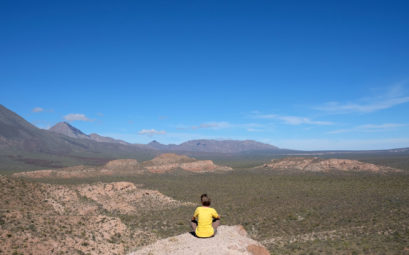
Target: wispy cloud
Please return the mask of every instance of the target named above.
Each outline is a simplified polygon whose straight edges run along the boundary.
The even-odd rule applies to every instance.
[[[43,112],[45,110],[41,107],[36,107],[32,109],[32,112],[36,113],[41,112]]]
[[[327,132],[327,134],[337,134],[351,132],[377,132],[386,131],[400,127],[407,126],[407,124],[391,123],[386,123],[384,124],[367,124],[358,126],[348,129],[340,129]]]
[[[254,128],[247,128],[247,131],[250,132],[262,132],[265,130]]]
[[[231,128],[241,128],[245,129],[258,128],[265,126],[257,123],[247,123],[235,124],[225,121],[221,121],[219,122],[208,122],[202,123],[198,125],[188,126],[190,125],[177,125],[176,128],[182,130],[189,130],[208,129],[217,130]]]
[[[90,119],[84,114],[75,113],[71,113],[66,115],[65,114],[64,119],[67,121],[92,121],[92,119]]]
[[[290,125],[300,125],[304,124],[313,125],[331,125],[334,123],[327,121],[321,121],[313,120],[309,118],[305,117],[293,116],[285,116],[274,114],[257,114],[253,116],[254,118],[263,119],[271,119],[280,120],[284,123]]]
[[[231,127],[231,124],[223,121],[224,122],[211,122],[203,123],[197,126],[193,126],[190,128],[195,129],[222,129]]]
[[[368,97],[357,100],[354,102],[344,102],[346,103],[338,102],[328,102],[320,106],[314,107],[314,109],[326,112],[335,114],[352,113],[356,112],[361,113],[368,113],[386,109],[402,104],[409,102],[409,96],[406,96],[402,88],[402,85],[395,85],[397,86],[390,87],[379,96]]]
[[[190,130],[205,129],[216,129],[214,130],[228,128],[232,126],[229,122],[222,121],[220,122],[208,122],[202,123],[198,125],[188,126],[190,125],[177,125],[176,128],[182,130],[187,130],[192,129]]]
[[[163,130],[159,131],[154,129],[143,129],[139,131],[138,134],[141,135],[153,136],[156,135],[165,135],[166,133],[167,132]]]

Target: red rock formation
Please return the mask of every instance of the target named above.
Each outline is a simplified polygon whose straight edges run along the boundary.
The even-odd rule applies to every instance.
[[[296,170],[316,172],[327,172],[335,170],[342,171],[363,171],[380,173],[387,172],[400,172],[400,170],[389,167],[376,165],[355,160],[343,159],[323,159],[316,157],[291,157],[287,158],[279,159],[274,159],[269,163],[264,165],[263,167],[268,168],[275,170]]]

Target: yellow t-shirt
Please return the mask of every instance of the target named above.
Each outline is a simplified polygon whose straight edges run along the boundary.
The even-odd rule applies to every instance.
[[[219,216],[215,209],[210,207],[200,206],[202,207],[197,207],[195,211],[193,216],[197,219],[198,225],[195,232],[198,237],[210,237],[214,234],[214,230],[212,226],[213,218],[219,218]]]

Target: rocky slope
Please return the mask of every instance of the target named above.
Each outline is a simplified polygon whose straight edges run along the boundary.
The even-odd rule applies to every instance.
[[[187,254],[196,255],[203,254],[226,255],[268,255],[270,254],[266,248],[256,241],[248,237],[246,232],[242,226],[225,226],[221,225],[218,229],[216,236],[212,238],[203,239],[197,238],[188,233],[161,240],[128,254],[129,255],[144,255],[148,254],[155,255],[166,255],[170,254],[175,255],[183,255]]]
[[[135,215],[150,212],[154,210],[163,210],[191,204],[177,201],[154,190],[147,190],[128,182],[120,182],[77,185],[56,185],[33,183],[22,180],[0,176],[0,240],[0,254],[119,254],[123,254],[131,247],[137,247],[144,244],[151,243],[156,240],[156,235],[147,231],[125,225],[117,215]]]
[[[301,171],[322,172],[327,172],[336,170],[339,171],[350,171],[361,172],[361,171],[378,173],[393,172],[400,172],[401,170],[396,169],[389,167],[376,165],[355,160],[341,159],[324,159],[316,157],[288,157],[290,158],[275,159],[271,160],[271,162],[264,165],[263,168],[268,168],[274,170],[297,170]]]
[[[158,173],[163,173],[179,169],[190,172],[199,173],[212,172],[219,171],[219,172],[233,170],[229,167],[216,165],[210,160],[198,160],[182,155],[169,153],[160,155],[151,160],[140,163],[134,159],[125,159],[113,160],[100,167],[83,166],[83,165],[58,169],[51,169],[14,173],[13,177],[39,178],[86,178],[102,176],[132,176],[141,174]]]

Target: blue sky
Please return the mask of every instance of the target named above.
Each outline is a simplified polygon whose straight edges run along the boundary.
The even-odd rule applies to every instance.
[[[252,139],[285,148],[312,150],[321,149],[383,149],[409,146],[409,1],[48,1],[0,1],[0,103],[41,128],[47,128],[64,119],[86,133],[96,133],[136,143],[146,143],[154,139],[164,143],[179,143],[191,139]]]

